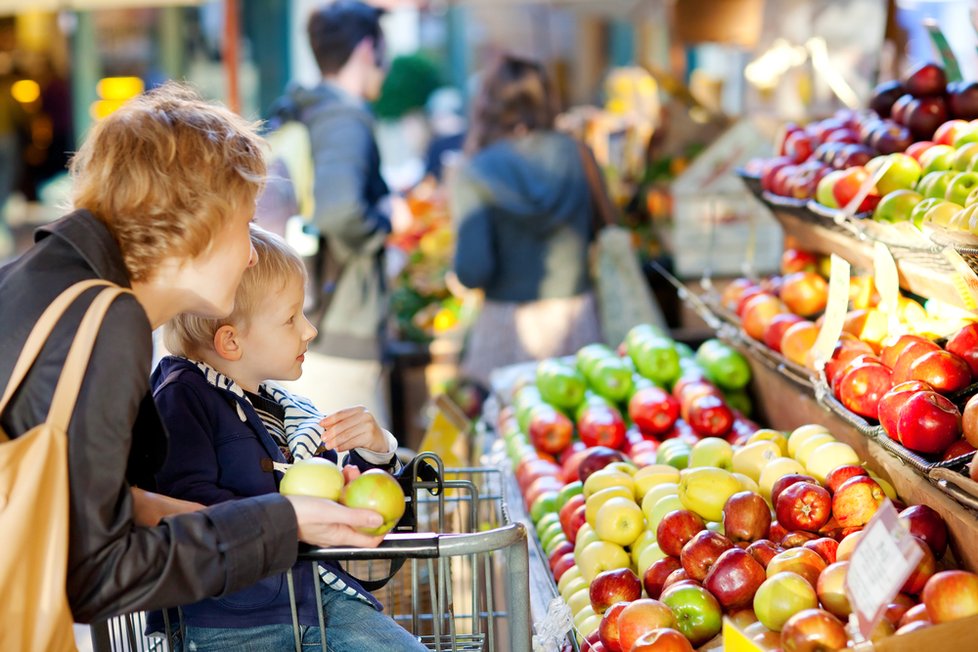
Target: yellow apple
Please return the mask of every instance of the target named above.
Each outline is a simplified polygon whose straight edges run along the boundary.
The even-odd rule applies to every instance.
[[[753,605],[756,616],[764,626],[773,631],[780,631],[787,620],[793,615],[805,609],[812,609],[818,607],[818,599],[814,588],[804,577],[792,572],[781,572],[768,577],[760,586],[754,596]]]
[[[798,447],[802,444],[811,436],[816,434],[829,433],[829,431],[826,427],[819,424],[806,424],[795,429],[790,435],[788,439],[788,455],[794,458]]]
[[[669,495],[661,498],[656,502],[646,514],[647,518],[646,528],[656,533],[659,524],[664,516],[670,512],[681,509],[685,509],[678,495]]]
[[[706,437],[696,442],[690,449],[688,467],[713,467],[727,470],[731,468],[733,453],[732,445],[725,440],[717,437]]]
[[[642,510],[631,498],[617,497],[612,497],[600,507],[595,518],[594,528],[599,537],[603,540],[623,546],[630,546],[644,530],[645,522]]]
[[[759,479],[762,468],[769,461],[781,456],[781,448],[776,442],[761,440],[746,445],[734,452],[732,470],[746,475],[755,481]]]
[[[636,499],[641,499],[652,487],[667,483],[679,483],[679,471],[674,467],[666,465],[654,464],[638,469],[633,477],[636,488]]]
[[[590,604],[590,603],[582,608],[574,614],[574,622],[578,629],[583,631],[581,624],[587,619],[597,615],[596,614]]]
[[[655,562],[666,557],[666,553],[662,551],[658,543],[654,542],[647,545],[639,552],[638,559],[635,565],[637,573],[640,578],[644,576],[645,571]]]
[[[577,614],[586,606],[590,607],[589,589],[585,587],[580,589],[569,597],[566,601],[571,610],[572,614]]]
[[[656,542],[656,533],[645,528],[638,537],[630,546],[629,550],[633,565],[637,566],[640,552],[648,545]]]
[[[603,468],[607,469],[620,471],[632,476],[637,472],[637,467],[633,463],[621,461],[623,462],[614,462],[609,464]]]
[[[861,461],[858,455],[852,447],[842,442],[835,441],[822,444],[808,454],[806,467],[810,475],[823,484],[826,477],[832,470],[844,465],[859,465]]]
[[[621,545],[599,540],[588,544],[581,551],[579,555],[575,555],[585,581],[589,583],[602,571],[631,567],[631,560]]]
[[[559,588],[559,592],[566,602],[574,594],[579,590],[588,588],[588,584],[580,574],[579,571],[577,577],[565,584],[564,588]]]
[[[292,464],[283,476],[280,485],[280,492],[284,495],[299,495],[321,497],[335,501],[339,501],[344,485],[344,478],[342,472],[336,464],[328,460],[318,457],[312,457]]]
[[[867,469],[871,477],[880,485],[887,497],[891,500],[897,500],[897,493],[891,483],[885,479],[880,477],[874,472]]]
[[[783,476],[794,473],[805,474],[805,468],[797,461],[788,457],[779,457],[769,461],[763,468],[758,483],[759,493],[765,498],[770,500],[772,490],[775,482]]]
[[[578,630],[586,637],[590,635],[598,629],[603,617],[596,614],[591,614],[591,615],[579,621],[575,621]]]
[[[742,473],[734,472],[733,475],[741,484],[742,489],[746,491],[751,491],[759,494],[759,488],[757,482],[753,479],[747,476]]]
[[[681,479],[679,490],[679,497],[684,508],[694,512],[706,520],[719,522],[722,518],[722,510],[728,498],[741,490],[740,482],[728,471],[722,469],[702,467],[693,469]],[[767,444],[771,442],[761,442]]]
[[[644,496],[641,504],[647,516],[653,504],[661,498],[670,495],[674,495],[678,496],[678,489],[679,485],[675,482],[667,482],[655,486],[649,489]]]
[[[634,495],[635,489],[635,485],[631,475],[622,471],[611,469],[602,469],[591,474],[584,483],[583,488],[583,494],[586,499],[600,490],[612,487],[625,487]]]
[[[593,494],[585,500],[585,519],[586,523],[594,527],[598,511],[605,503],[612,498],[619,497],[633,500],[633,493],[628,487],[608,487]]]
[[[579,529],[575,541],[575,559],[579,556],[581,550],[590,543],[600,540],[593,528],[593,527],[586,523],[583,523]]]
[[[811,453],[817,448],[824,444],[837,441],[831,434],[825,433],[810,436],[796,451],[794,458],[804,466],[808,468],[808,460]]]
[[[564,588],[576,578],[583,578],[579,568],[575,565],[563,573],[560,579],[557,583],[558,589],[562,594],[564,589]]]
[[[787,439],[785,433],[777,430],[767,428],[763,428],[756,431],[747,438],[746,445],[758,441],[772,441],[778,444],[781,449],[781,456],[788,456]]]

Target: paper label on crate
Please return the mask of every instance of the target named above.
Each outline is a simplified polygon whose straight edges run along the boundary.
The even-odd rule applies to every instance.
[[[841,334],[849,302],[850,266],[848,262],[836,254],[832,254],[828,296],[823,322],[813,348],[813,355],[817,369],[821,368],[830,357]]]
[[[956,272],[956,276],[952,278],[952,282],[965,308],[972,310],[978,309],[978,276],[959,253],[951,247],[945,247],[942,251],[942,255],[947,259]]]
[[[886,607],[895,597],[920,560],[923,554],[911,536],[908,529],[889,500],[885,500],[877,512],[862,531],[859,541],[853,551],[846,577],[845,589],[857,621],[860,633],[867,639],[881,617]]]
[[[874,249],[874,270],[875,276],[874,280],[875,286],[881,298],[879,308],[888,318],[888,334],[894,334],[900,329],[899,310],[899,278],[896,263],[888,247],[877,240]]]
[[[878,182],[886,173],[893,164],[894,160],[888,157],[874,174],[869,176],[863,181],[854,197],[844,206],[840,212],[836,213],[836,222],[841,222],[846,218],[850,218],[857,212],[860,205],[870,192],[874,190]]]
[[[722,630],[723,652],[763,652],[763,648],[753,641],[728,617],[724,617]]]

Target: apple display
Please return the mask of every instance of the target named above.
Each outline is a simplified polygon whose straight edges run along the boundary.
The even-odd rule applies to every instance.
[[[828,491],[819,485],[805,482],[799,482],[789,486],[782,491],[776,500],[775,507],[778,522],[789,530],[804,530],[816,533],[828,520],[832,509],[832,499]]]
[[[919,391],[909,397],[899,411],[897,421],[897,438],[903,445],[912,450],[924,453],[941,453],[961,436],[961,415],[956,406],[945,397],[935,392],[927,391]]]
[[[658,599],[664,587],[666,579],[675,571],[682,569],[681,561],[676,557],[668,556],[656,561],[647,568],[642,579],[643,587],[647,596],[654,599]]]
[[[656,539],[661,549],[664,553],[673,557],[679,557],[685,544],[698,533],[706,529],[703,519],[695,513],[685,509],[673,511],[665,515],[659,523],[656,532]]]
[[[757,492],[743,491],[734,494],[728,499],[723,508],[722,519],[725,536],[735,543],[744,542],[753,542],[763,538],[769,531],[772,518],[769,506]]]
[[[658,628],[666,627],[675,628],[677,624],[676,615],[667,605],[660,601],[647,598],[640,598],[628,604],[619,612],[617,621],[619,644],[622,650],[631,650],[635,642],[644,634]]]
[[[722,629],[722,609],[716,598],[707,590],[701,586],[677,584],[666,589],[661,596],[661,601],[675,614],[676,622],[675,628],[687,638],[692,646],[698,647],[715,637]]]
[[[771,559],[784,550],[782,547],[768,539],[759,539],[747,546],[746,550],[762,567],[766,569]]]
[[[601,572],[592,580],[589,589],[589,596],[591,605],[595,613],[602,614],[616,602],[631,602],[641,597],[642,585],[635,573],[629,568],[619,568]]]
[[[824,610],[815,608],[804,610],[795,614],[785,622],[781,632],[781,645],[784,652],[813,652],[825,650],[839,650],[846,649],[848,645],[848,637],[844,625],[835,616]]]
[[[723,552],[733,547],[733,543],[723,535],[707,530],[698,533],[683,546],[680,556],[681,564],[689,577],[700,582],[705,578],[710,568]]]
[[[736,547],[725,551],[717,559],[710,569],[703,581],[703,585],[719,602],[726,611],[746,608],[752,605],[755,592],[767,577],[763,566],[749,553],[745,550]]]

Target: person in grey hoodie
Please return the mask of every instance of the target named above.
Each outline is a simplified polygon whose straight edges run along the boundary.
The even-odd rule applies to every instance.
[[[309,43],[323,76],[321,83],[311,89],[293,88],[273,110],[278,121],[296,119],[308,126],[313,160],[314,224],[322,234],[330,263],[327,277],[319,280],[319,290],[329,303],[317,323],[319,335],[310,347],[303,378],[291,387],[328,412],[350,405],[364,405],[381,423],[389,426],[382,370],[383,337],[387,308],[387,290],[384,274],[384,243],[404,202],[392,196],[380,173],[380,158],[374,135],[374,120],[366,103],[377,98],[385,75],[383,37],[379,22],[382,11],[357,0],[338,0],[313,11],[308,23]]]
[[[505,54],[484,74],[481,94],[475,105],[466,147],[467,158],[456,174],[451,187],[451,211],[457,225],[457,243],[453,269],[462,285],[483,290],[486,302],[471,332],[462,361],[462,372],[468,378],[488,387],[491,370],[514,363],[574,353],[581,346],[601,339],[588,265],[588,248],[595,235],[595,211],[582,158],[593,154],[574,139],[553,129],[555,111],[546,72],[540,64]]]

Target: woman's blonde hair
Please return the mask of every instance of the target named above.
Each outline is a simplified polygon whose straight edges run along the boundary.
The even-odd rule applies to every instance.
[[[96,123],[68,167],[73,181],[71,199],[75,209],[86,209],[104,223],[117,241],[132,281],[148,279],[158,262],[168,257],[194,257],[206,251],[232,215],[253,209],[267,172],[264,145],[256,123],[249,122],[222,106],[204,101],[191,89],[176,83],[170,82],[129,101],[112,114]]]
[[[305,284],[306,270],[303,261],[280,237],[253,225],[251,231],[251,241],[256,251],[258,260],[256,264],[245,271],[235,295],[234,309],[230,315],[221,319],[206,318],[188,314],[180,314],[164,326],[164,345],[170,353],[195,359],[205,350],[213,350],[214,335],[221,326],[230,325],[245,330],[264,299],[280,292],[293,283]]]

